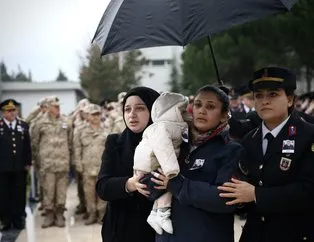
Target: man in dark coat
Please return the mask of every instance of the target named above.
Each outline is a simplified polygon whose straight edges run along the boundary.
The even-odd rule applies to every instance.
[[[260,125],[245,136],[242,143],[247,155],[238,163],[243,173],[247,175],[248,182],[233,179],[219,188],[222,192],[220,197],[233,198],[227,204],[232,205],[245,203],[247,208],[247,219],[240,241],[245,242],[261,242],[314,241],[314,231],[312,225],[314,210],[313,206],[314,196],[314,126],[293,113],[294,90],[296,89],[296,75],[288,68],[270,67],[256,71],[253,79],[250,83],[250,87],[254,92],[254,97],[256,101],[256,111],[263,121]],[[284,147],[288,142],[290,147]]]
[[[0,105],[0,108],[4,116],[0,119],[0,218],[3,225],[2,230],[8,230],[13,226],[17,229],[23,229],[25,225],[26,186],[26,181],[27,171],[30,167],[32,158],[31,153],[30,136],[29,138],[28,126],[25,122],[17,118],[18,110],[17,111],[18,102],[12,99],[4,100]]]

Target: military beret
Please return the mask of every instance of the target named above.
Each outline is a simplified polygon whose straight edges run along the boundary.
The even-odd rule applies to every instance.
[[[254,72],[254,77],[253,79],[249,81],[249,89],[253,91],[260,89],[282,88],[285,89],[296,89],[296,74],[291,70],[287,68],[283,67],[266,67],[258,70]]]
[[[0,109],[4,111],[13,109],[17,109],[15,108],[20,105],[20,103],[13,99],[7,99],[0,103]]]

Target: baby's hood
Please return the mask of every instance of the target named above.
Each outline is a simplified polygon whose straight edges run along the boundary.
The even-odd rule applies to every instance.
[[[188,98],[183,95],[178,93],[164,92],[156,99],[152,107],[151,116],[154,123],[156,122],[163,121],[179,122],[183,122],[182,113],[185,112],[188,104]]]

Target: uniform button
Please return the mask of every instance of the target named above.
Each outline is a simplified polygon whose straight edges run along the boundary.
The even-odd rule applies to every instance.
[[[259,170],[262,170],[263,169],[263,165],[262,164],[259,166]]]
[[[13,151],[14,155],[16,152],[14,149]]]
[[[13,144],[13,147],[16,147],[16,144]]]
[[[259,181],[259,186],[263,186],[263,182],[261,181]]]
[[[306,241],[307,239],[307,237],[303,237],[303,241]]]
[[[15,141],[15,138],[12,138],[12,141]]]
[[[14,131],[13,133],[12,131],[12,135],[15,135]]]
[[[265,221],[265,217],[263,215],[261,218],[262,223],[263,222]]]

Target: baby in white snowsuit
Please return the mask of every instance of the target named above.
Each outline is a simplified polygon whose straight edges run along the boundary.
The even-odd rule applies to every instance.
[[[179,166],[177,158],[179,154],[180,148],[182,141],[182,134],[187,132],[188,126],[183,117],[188,116],[186,110],[188,103],[188,99],[183,95],[176,93],[170,93],[166,92],[161,94],[156,100],[152,107],[151,115],[153,123],[145,129],[142,139],[135,151],[134,158],[134,171],[138,174],[146,174],[151,172],[160,167],[165,175],[170,179],[178,175],[179,171]],[[171,193],[167,192],[155,200],[153,208],[147,220],[147,221],[155,230],[158,234],[162,234],[163,230],[172,234],[173,230],[172,223],[170,219],[171,209]]]

